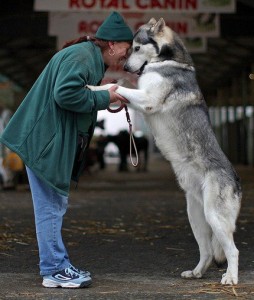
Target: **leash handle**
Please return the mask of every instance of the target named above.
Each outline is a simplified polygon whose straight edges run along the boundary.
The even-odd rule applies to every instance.
[[[132,125],[130,117],[127,106],[125,103],[124,106],[126,114],[126,118],[129,125],[130,142],[130,158],[131,162],[134,167],[137,167],[139,162],[138,154],[134,137],[132,129]],[[135,152],[136,160],[135,164],[132,157],[132,144],[133,145]]]
[[[124,103],[120,103],[122,104],[116,109],[114,109],[114,110],[109,107],[107,109],[109,112],[114,113],[120,112],[124,107],[126,105]]]
[[[121,103],[121,106],[114,110],[108,107],[107,110],[111,113],[115,113],[120,112],[124,107],[126,114],[126,118],[129,125],[130,145],[130,156],[131,164],[135,167],[137,167],[139,162],[138,152],[137,149],[132,129],[132,125],[130,117],[127,106],[125,103]],[[132,154],[132,144],[135,150],[136,162],[133,161]]]

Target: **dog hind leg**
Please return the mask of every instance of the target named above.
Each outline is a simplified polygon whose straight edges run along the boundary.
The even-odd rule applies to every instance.
[[[223,284],[238,284],[238,260],[239,252],[236,247],[234,241],[233,237],[233,233],[235,229],[235,225],[236,219],[238,215],[240,204],[240,200],[238,196],[233,194],[233,189],[230,185],[225,187],[221,187],[218,181],[217,182],[214,177],[207,180],[206,181],[204,192],[204,203],[205,213],[206,219],[213,231],[213,233],[220,244],[225,254],[228,263],[228,267],[226,272],[223,276],[221,282]]]
[[[187,204],[187,209],[189,221],[194,235],[198,244],[200,253],[200,260],[197,266],[193,270],[187,271],[182,272],[181,277],[184,278],[201,278],[211,263],[213,258],[212,248],[211,241],[212,232],[210,227],[206,221],[204,213],[204,209],[202,204],[202,200],[197,198],[199,196],[195,196],[189,192],[186,194]],[[201,199],[201,194],[200,197]]]
[[[221,246],[218,240],[214,234],[213,233],[212,240],[212,247],[214,256],[214,260],[217,266],[220,267],[226,262],[226,257],[222,247]]]

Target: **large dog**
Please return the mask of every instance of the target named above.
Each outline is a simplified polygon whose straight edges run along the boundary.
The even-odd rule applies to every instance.
[[[134,38],[131,54],[124,66],[126,71],[139,74],[138,89],[130,89],[120,86],[116,91],[130,101],[131,106],[144,114],[146,120],[150,127],[157,145],[166,159],[170,161],[175,172],[179,183],[186,195],[188,215],[191,227],[198,244],[200,252],[200,261],[193,270],[182,272],[181,277],[186,278],[201,278],[211,263],[213,259],[218,263],[223,263],[226,259],[228,264],[226,273],[222,277],[221,284],[238,284],[238,252],[233,239],[236,221],[239,213],[241,200],[241,190],[239,179],[230,163],[219,146],[211,127],[205,102],[196,80],[194,65],[191,58],[179,37],[166,25],[162,18],[158,22],[152,18],[148,23],[140,27]],[[99,87],[87,86],[93,90],[109,89],[112,85],[106,85]]]

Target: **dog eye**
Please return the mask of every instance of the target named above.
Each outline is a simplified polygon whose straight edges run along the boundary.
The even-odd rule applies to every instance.
[[[139,51],[140,47],[141,46],[136,46],[134,49],[135,52]]]

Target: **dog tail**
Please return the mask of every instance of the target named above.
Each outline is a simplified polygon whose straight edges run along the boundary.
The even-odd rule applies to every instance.
[[[215,262],[218,267],[222,266],[226,261],[226,257],[224,251],[221,246],[219,242],[215,236],[214,234],[212,237],[212,247],[213,251],[214,259]]]

